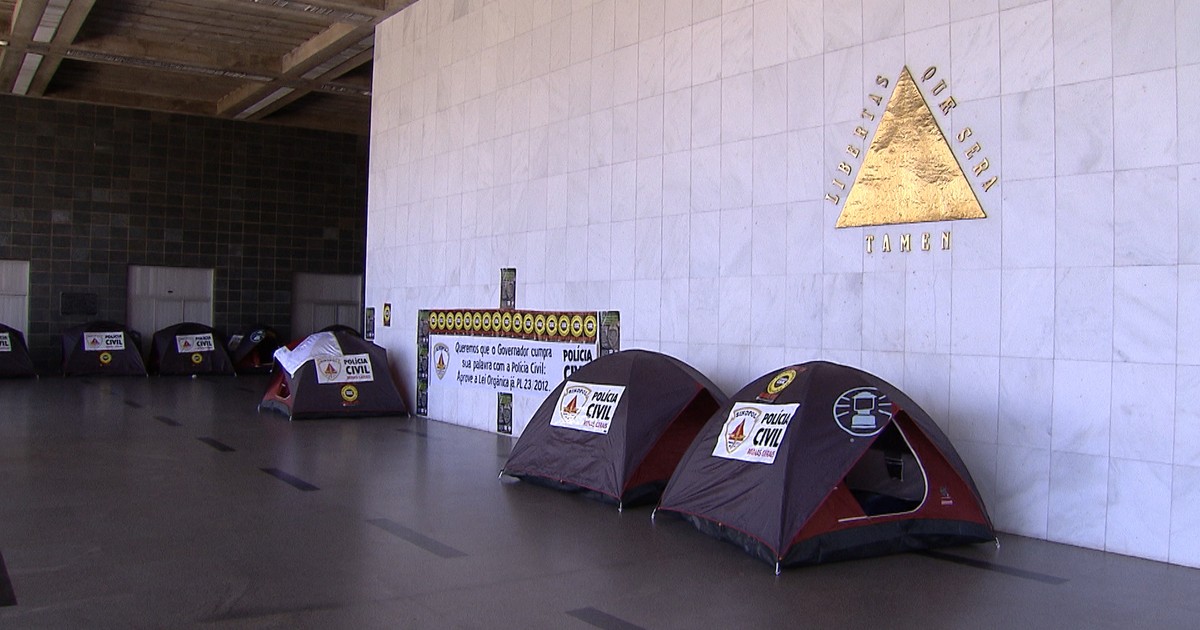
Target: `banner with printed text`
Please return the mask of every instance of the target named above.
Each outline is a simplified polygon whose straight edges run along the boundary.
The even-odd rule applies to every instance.
[[[94,351],[98,352],[102,351],[121,350],[125,350],[125,336],[123,332],[86,332],[83,334],[85,351]]]
[[[178,335],[175,337],[178,353],[204,352],[210,352],[215,350],[215,343],[212,333],[202,333],[204,334],[186,335]]]
[[[12,343],[8,332],[0,333],[0,352],[12,352]]]

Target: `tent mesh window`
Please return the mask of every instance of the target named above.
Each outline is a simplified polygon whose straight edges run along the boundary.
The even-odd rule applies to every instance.
[[[927,492],[926,476],[918,460],[894,421],[882,432],[846,476],[844,482],[867,516],[877,516],[906,513],[916,510],[922,504]]]

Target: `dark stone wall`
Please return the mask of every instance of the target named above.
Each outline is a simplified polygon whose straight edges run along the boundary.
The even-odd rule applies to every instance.
[[[224,333],[261,321],[289,336],[292,274],[298,272],[358,274],[364,267],[368,143],[365,137],[163,113],[0,95],[0,258],[31,261],[29,343],[37,365],[47,372],[58,367],[61,330],[96,318],[125,322],[128,264],[214,268],[214,326]],[[62,315],[64,292],[69,313],[82,294],[96,293],[96,316]]]

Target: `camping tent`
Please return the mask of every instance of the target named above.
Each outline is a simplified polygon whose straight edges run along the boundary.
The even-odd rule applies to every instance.
[[[145,376],[146,372],[139,346],[139,338],[136,333],[117,323],[105,321],[95,321],[65,330],[62,335],[63,376],[114,375]]]
[[[545,399],[520,437],[504,467],[502,473],[572,491],[588,491],[623,505],[656,500],[689,445],[711,415],[726,402],[726,397],[709,379],[683,362],[663,354],[641,350],[628,350],[600,357],[577,370]]]
[[[658,510],[679,513],[702,531],[737,544],[777,567],[806,564],[995,539],[991,523],[974,482],[956,451],[931,418],[905,394],[882,379],[853,368],[825,362],[811,362],[768,373],[743,388],[704,426],[665,490]]]
[[[151,371],[164,375],[234,374],[234,367],[223,345],[216,342],[220,337],[210,326],[192,322],[184,322],[160,330],[154,334],[150,354]]]
[[[307,418],[403,415],[407,409],[392,378],[385,349],[348,332],[319,332],[311,335],[289,348],[279,348],[274,355],[279,367],[258,408],[279,411],[294,420]]]
[[[277,333],[270,327],[259,324],[233,334],[229,339],[228,350],[235,368],[239,373],[264,372],[270,371],[273,365],[273,353],[281,345]]]
[[[37,375],[23,335],[19,330],[0,323],[0,378],[15,377],[29,377]]]

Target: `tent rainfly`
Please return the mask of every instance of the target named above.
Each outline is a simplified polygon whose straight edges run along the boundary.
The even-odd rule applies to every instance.
[[[63,376],[111,375],[116,376],[146,376],[146,370],[141,354],[138,334],[120,324],[106,321],[95,321],[65,330],[62,335]]]
[[[352,332],[316,332],[291,347],[281,347],[273,355],[279,366],[259,405],[259,410],[267,409],[283,413],[293,420],[316,418],[406,415],[406,407],[392,378],[385,349],[361,338]]]
[[[233,364],[223,346],[216,341],[221,337],[209,326],[193,322],[185,322],[162,329],[154,334],[151,350],[151,370],[162,375],[194,375],[208,374],[235,375]]]
[[[238,373],[258,373],[269,372],[273,365],[273,352],[281,346],[277,332],[268,326],[258,324],[240,331],[230,337],[228,347],[230,358],[235,368]]]
[[[622,506],[656,501],[686,449],[712,413],[727,401],[725,395],[707,378],[688,364],[663,354],[641,350],[628,350],[603,356],[582,367],[550,393],[524,429],[501,473],[569,491],[581,491]]]
[[[680,514],[703,532],[742,546],[746,551],[780,568],[996,539],[991,522],[978,491],[963,461],[933,420],[905,394],[882,379],[857,369],[826,362],[809,362],[769,373],[744,386],[704,427],[673,476],[656,511]]]
[[[8,378],[31,377],[37,376],[24,336],[20,331],[4,324],[0,323],[0,378]]]

